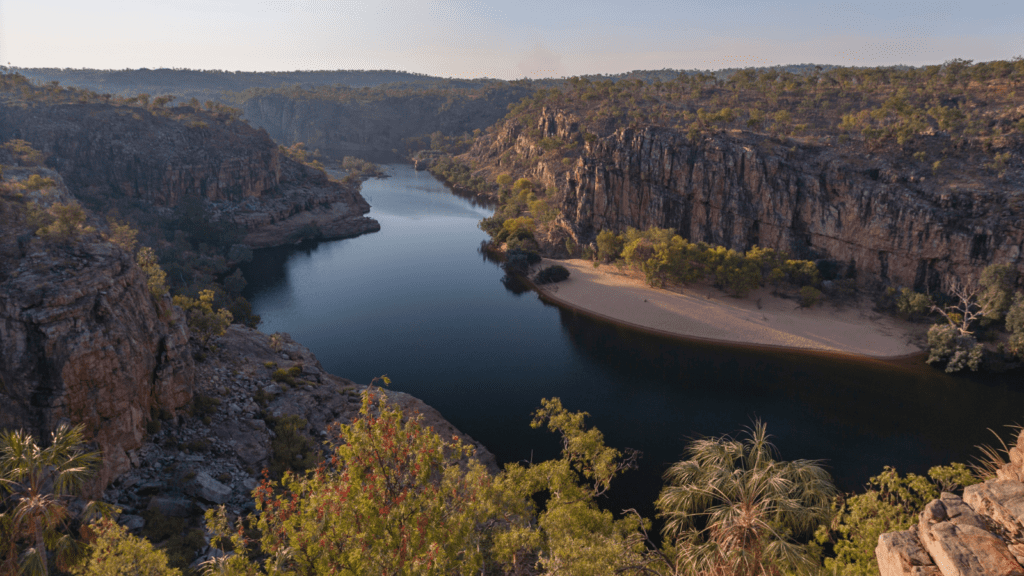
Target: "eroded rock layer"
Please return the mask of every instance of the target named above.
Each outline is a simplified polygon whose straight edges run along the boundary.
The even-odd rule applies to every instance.
[[[1024,576],[1024,457],[1024,431],[1010,453],[1010,462],[1002,467],[996,479],[965,488],[963,498],[947,492],[929,503],[920,514],[919,523],[909,530],[884,534],[880,537],[876,552],[881,576]]]

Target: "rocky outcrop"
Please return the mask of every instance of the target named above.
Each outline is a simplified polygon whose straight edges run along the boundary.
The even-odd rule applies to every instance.
[[[688,239],[744,250],[755,244],[784,250],[799,258],[835,260],[860,282],[911,286],[918,290],[936,289],[944,276],[975,277],[990,263],[1011,263],[1021,268],[1024,245],[1024,211],[1011,182],[957,182],[955,187],[880,156],[861,155],[834,145],[805,145],[795,141],[784,144],[760,135],[736,131],[707,135],[693,141],[679,130],[655,127],[621,130],[585,143],[572,115],[546,109],[529,131],[507,122],[492,138],[480,142],[470,156],[484,164],[517,162],[530,166],[525,175],[545,187],[555,186],[564,228],[581,246],[591,242],[603,228],[621,233],[627,228],[668,227]],[[538,139],[548,137],[572,146],[567,157],[577,156],[568,168],[546,154]]]
[[[880,537],[876,552],[881,576],[1024,576],[1024,483],[1015,479],[999,479],[1009,477],[1018,478],[1024,468],[1021,448],[1024,444],[1024,431],[1011,452],[1011,461],[1001,469],[999,478],[965,488],[963,498],[947,492],[925,506],[916,526],[906,531],[884,534]]]
[[[29,142],[47,156],[47,163],[61,173],[68,186],[77,194],[100,194],[144,199],[157,206],[173,206],[186,196],[198,196],[214,201],[237,200],[260,196],[277,188],[281,167],[277,148],[267,134],[236,121],[229,125],[215,121],[187,123],[174,119],[175,109],[165,110],[163,115],[138,106],[118,106],[96,103],[40,105],[23,108],[16,105],[0,106],[0,141],[18,138]]]
[[[332,181],[323,173],[283,156],[265,131],[255,129],[243,122],[204,116],[210,122],[175,118],[197,114],[189,107],[150,110],[136,106],[119,106],[97,103],[21,106],[0,104],[0,141],[16,138],[26,140],[46,155],[47,163],[60,173],[71,190],[88,205],[106,212],[116,201],[127,198],[146,202],[152,211],[172,218],[172,209],[185,200],[200,200],[214,216],[213,223],[239,226],[253,248],[293,243],[306,238],[337,239],[379,230],[379,223],[363,216],[370,208],[358,191],[358,184]]]
[[[327,436],[327,426],[335,422],[348,423],[360,413],[362,386],[324,371],[314,354],[285,334],[270,335],[234,324],[225,334],[213,340],[216,350],[196,365],[196,400],[192,410],[162,422],[162,427],[137,449],[129,452],[132,468],[108,487],[103,498],[122,509],[121,523],[134,528],[144,527],[143,510],[154,510],[168,516],[197,518],[206,507],[223,503],[233,515],[255,510],[251,492],[274,457],[275,423],[288,416],[298,416],[307,422],[302,432],[318,447]],[[497,471],[496,459],[482,446],[454,428],[434,409],[403,392],[385,391],[390,401],[401,406],[405,414],[421,413],[425,423],[446,439],[454,435],[473,446],[477,457],[493,471]],[[273,379],[275,370],[299,367],[291,384]],[[197,552],[197,563],[213,551],[208,548]]]
[[[46,438],[59,422],[84,423],[87,435],[104,453],[97,483],[100,488],[131,467],[126,452],[141,447],[152,408],[172,414],[191,400],[194,370],[183,314],[171,305],[169,296],[155,301],[147,287],[147,279],[128,253],[110,243],[99,241],[78,243],[73,246],[42,245],[38,241],[22,244],[27,251],[18,262],[9,262],[0,291],[0,427],[29,429],[37,438]]]

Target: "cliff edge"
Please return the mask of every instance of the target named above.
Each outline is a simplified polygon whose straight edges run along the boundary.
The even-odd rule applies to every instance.
[[[1024,576],[1024,430],[1013,448],[1009,450],[1009,462],[998,470],[996,478],[965,488],[962,498],[947,492],[925,506],[917,525],[908,530],[880,535],[876,553],[881,576]]]

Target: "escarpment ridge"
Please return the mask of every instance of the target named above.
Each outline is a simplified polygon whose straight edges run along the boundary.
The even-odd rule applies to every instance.
[[[34,86],[18,75],[4,74],[0,87],[0,141],[23,139],[44,154],[46,164],[58,171],[74,194],[93,209],[105,212],[118,203],[142,203],[161,216],[171,217],[173,209],[185,202],[200,203],[214,215],[213,225],[237,229],[240,236],[251,235],[253,248],[292,243],[307,238],[342,238],[380,229],[376,222],[363,216],[370,207],[359,194],[357,182],[340,183],[330,180],[322,171],[302,164],[284,155],[266,133],[238,120],[239,111],[216,104],[203,108],[197,103],[171,107],[166,99],[114,99],[79,90]]]
[[[944,276],[977,277],[987,264],[1008,262],[1019,267],[1024,246],[1024,196],[1011,180],[960,179],[951,183],[888,155],[857,151],[828,142],[786,142],[749,131],[731,130],[694,136],[678,129],[653,125],[617,129],[604,136],[583,135],[578,117],[570,112],[545,108],[532,127],[508,121],[465,156],[485,173],[513,172],[536,181],[559,212],[554,228],[580,245],[593,243],[599,231],[656,226],[676,230],[682,237],[744,251],[754,245],[784,250],[798,258],[835,260],[843,277],[855,277],[861,284],[910,286],[920,291],[937,290]],[[551,154],[551,141],[570,143],[559,153]]]

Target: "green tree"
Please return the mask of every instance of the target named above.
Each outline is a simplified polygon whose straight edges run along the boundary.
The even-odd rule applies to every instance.
[[[45,575],[50,573],[48,551],[55,551],[57,568],[66,569],[78,558],[82,548],[67,532],[70,515],[68,505],[100,460],[99,453],[86,451],[83,446],[85,441],[82,427],[62,424],[52,434],[49,446],[41,448],[32,435],[19,430],[3,432],[0,436],[0,487],[10,495],[1,508],[7,511],[0,515],[0,535],[6,532],[6,549],[0,549],[0,564],[7,573],[36,574]],[[19,559],[18,548],[24,549]]]
[[[150,292],[154,298],[162,298],[168,291],[166,283],[166,274],[159,265],[155,252],[148,246],[141,247],[136,256],[136,262],[142,270],[147,276],[147,285]]]
[[[400,411],[374,392],[364,392],[360,417],[348,425],[340,425],[333,430],[335,448],[329,461],[308,476],[285,475],[280,484],[265,481],[255,492],[263,553],[281,559],[281,570],[306,574],[470,574],[478,571],[482,563],[483,534],[476,527],[486,519],[488,508],[485,495],[494,481],[479,462],[472,458],[472,448],[456,440],[444,441],[417,417],[404,418]]]
[[[941,491],[952,491],[978,482],[964,464],[954,463],[949,466],[934,467],[929,470],[927,478],[911,473],[902,478],[893,467],[885,467],[882,473],[869,479],[867,492],[835,500],[833,527],[821,526],[814,537],[819,544],[833,543],[834,557],[824,558],[824,566],[829,573],[847,576],[871,576],[879,574],[875,550],[880,534],[908,529],[916,523],[920,512],[928,502],[938,497]]]
[[[92,227],[86,225],[86,214],[81,205],[73,201],[67,204],[55,202],[46,211],[49,216],[50,223],[42,227],[37,231],[38,235],[44,238],[66,241],[73,240],[83,234],[95,231]]]
[[[101,519],[89,526],[89,530],[92,534],[89,555],[82,564],[73,567],[70,572],[76,576],[181,576],[181,571],[167,566],[168,559],[164,551],[155,549],[149,541],[130,534],[126,528],[109,519]]]
[[[548,574],[570,574],[580,576],[599,576],[645,564],[646,551],[640,529],[649,525],[635,514],[616,520],[610,512],[599,508],[595,499],[609,490],[613,477],[634,466],[639,453],[631,452],[624,457],[618,450],[605,446],[601,432],[595,428],[585,429],[584,422],[587,412],[568,412],[557,398],[542,400],[542,407],[535,412],[531,428],[546,427],[562,436],[561,458],[526,467],[509,464],[499,480],[505,492],[519,499],[544,493],[548,495],[544,508],[537,513],[536,524],[519,524],[495,536],[496,548],[512,563],[525,552],[537,549],[541,566]]]
[[[231,314],[226,308],[213,309],[213,304],[215,297],[214,291],[208,289],[200,292],[198,300],[181,295],[174,296],[173,303],[186,311],[191,334],[203,345],[207,345],[212,337],[223,335],[233,319]]]
[[[725,436],[694,441],[687,448],[688,459],[674,464],[665,474],[666,484],[655,503],[661,517],[666,518],[663,532],[670,556],[689,573],[746,576],[787,572],[810,573],[816,564],[812,554],[796,539],[812,534],[829,516],[831,502],[836,492],[829,474],[816,461],[800,460],[788,462],[775,461],[776,454],[763,423],[755,422],[746,439],[738,440]]]
[[[608,230],[602,230],[597,236],[596,240],[598,252],[598,257],[599,261],[607,263],[619,258],[622,252],[624,245],[624,241],[623,237]]]
[[[911,318],[925,314],[931,310],[933,303],[930,297],[924,294],[918,293],[907,287],[902,287],[896,300],[897,312],[905,318]]]
[[[1007,330],[1010,332],[1010,337],[1007,347],[1007,351],[1019,358],[1024,359],[1024,293],[1017,292],[1012,303],[1007,312],[1005,320]]]
[[[986,267],[983,271],[979,281],[980,289],[978,296],[978,303],[989,312],[981,320],[981,324],[986,324],[991,321],[1002,319],[1011,304],[1012,294],[1017,275],[1016,269],[1011,264],[994,264]]]

